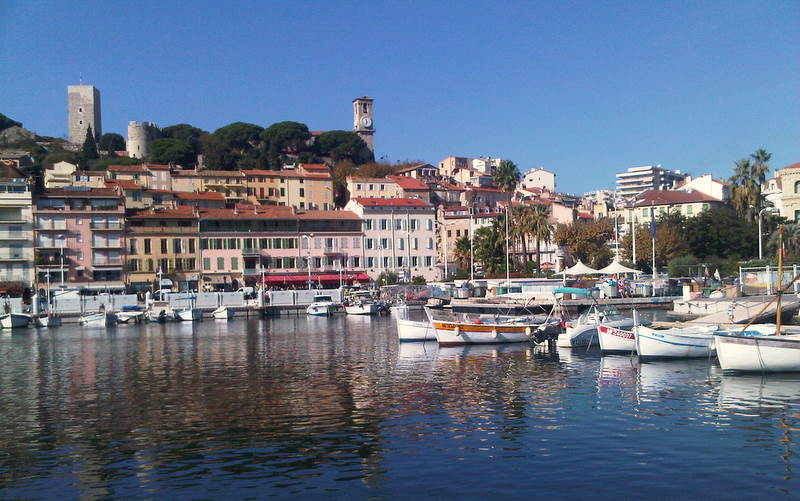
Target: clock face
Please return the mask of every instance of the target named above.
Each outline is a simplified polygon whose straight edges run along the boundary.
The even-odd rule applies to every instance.
[[[371,127],[372,123],[372,122],[371,118],[367,117],[363,117],[360,121],[361,125],[365,127]]]

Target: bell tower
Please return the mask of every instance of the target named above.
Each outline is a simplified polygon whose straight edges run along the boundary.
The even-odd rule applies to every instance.
[[[374,147],[373,138],[374,134],[373,111],[373,99],[366,96],[362,96],[353,100],[354,131],[362,138],[370,150],[374,152]]]

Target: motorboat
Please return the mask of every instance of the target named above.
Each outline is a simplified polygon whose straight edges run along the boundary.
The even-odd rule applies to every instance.
[[[346,313],[349,315],[374,315],[379,313],[382,307],[374,300],[374,292],[370,291],[356,291],[347,297],[344,304]]]
[[[28,327],[32,319],[31,315],[23,313],[6,313],[1,315],[0,316],[0,327],[5,329],[22,328]]]
[[[35,327],[44,327],[48,328],[61,326],[62,322],[61,318],[56,315],[49,314],[45,315],[41,315],[35,318]]]
[[[202,319],[202,311],[196,308],[190,307],[185,307],[174,312],[175,319],[178,321],[198,321]]]
[[[565,331],[559,335],[556,344],[560,347],[570,347],[589,346],[598,334],[598,327],[601,325],[625,330],[633,327],[634,323],[633,319],[620,314],[616,308],[610,307],[604,307],[594,304],[574,321],[567,321],[565,324]]]
[[[659,329],[643,326],[636,326],[636,350],[640,358],[685,358],[708,357],[715,353],[714,340],[714,332],[718,330],[718,324],[693,324],[685,326],[663,329]]]
[[[634,328],[624,329],[605,324],[601,324],[597,328],[599,342],[602,353],[632,353],[636,352],[635,332]]]
[[[234,312],[226,306],[220,306],[212,312],[212,317],[216,320],[230,320],[233,316]]]
[[[117,322],[117,316],[115,313],[101,311],[94,313],[86,313],[79,318],[79,323],[85,326],[96,327],[101,326],[103,327],[115,325]]]
[[[168,306],[161,308],[156,308],[150,309],[147,313],[147,319],[152,322],[164,323],[176,320],[174,311],[169,307]]]
[[[119,323],[129,323],[132,321],[136,323],[141,322],[144,318],[145,311],[141,306],[137,305],[125,305],[127,306],[122,306],[119,312],[117,312],[117,318]]]
[[[342,305],[333,302],[332,297],[328,295],[315,295],[312,303],[306,309],[306,313],[311,316],[320,316],[325,317],[330,316],[336,313],[344,311]]]
[[[750,372],[800,372],[800,333],[776,335],[776,324],[756,324],[749,326],[744,330],[734,328],[726,331],[718,331],[713,334],[718,360],[723,371]]]
[[[554,338],[560,329],[560,320],[549,315],[507,316],[493,315],[460,315],[462,317],[446,318],[443,313],[425,308],[428,314],[436,333],[437,340],[441,346],[448,346],[472,344],[487,344],[528,342],[541,343]]]
[[[398,338],[401,342],[414,341],[432,341],[436,340],[436,330],[430,322],[424,321],[417,321],[396,317],[396,326]]]

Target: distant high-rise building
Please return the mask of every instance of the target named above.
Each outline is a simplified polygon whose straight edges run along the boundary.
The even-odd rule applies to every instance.
[[[102,134],[101,114],[100,93],[98,89],[90,85],[70,85],[68,88],[68,136],[71,143],[79,145],[85,141],[87,127],[91,126],[95,139],[98,140]]]
[[[369,149],[374,152],[374,138],[373,105],[374,99],[365,96],[353,99],[354,113],[354,130],[364,141]]]
[[[677,170],[662,169],[659,165],[655,166],[650,165],[644,166],[628,168],[626,172],[616,174],[616,189],[619,196],[625,199],[630,199],[647,190],[669,190],[674,188],[676,184],[684,180],[686,175]]]

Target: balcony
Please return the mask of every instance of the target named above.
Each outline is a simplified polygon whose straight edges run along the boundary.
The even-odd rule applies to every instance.
[[[20,219],[0,219],[0,225],[5,224],[14,224],[18,225],[23,224],[31,224],[33,220],[27,220],[23,218],[18,218]]]
[[[32,231],[4,231],[0,230],[0,240],[30,240],[32,237]]]
[[[37,225],[35,229],[38,231],[58,231],[63,232],[67,230],[66,225],[66,224],[61,223],[63,224],[54,225],[50,225],[46,226],[42,225]]]
[[[23,252],[16,253],[12,253],[6,252],[4,253],[0,253],[0,262],[24,261],[30,261],[30,258],[26,257]]]
[[[261,250],[257,248],[243,248],[242,251],[242,255],[245,257],[252,257],[259,256],[261,252]]]
[[[121,249],[123,244],[119,241],[115,242],[92,242],[91,247],[95,249]]]
[[[94,258],[92,261],[92,266],[97,267],[120,267],[124,264],[122,258],[114,258],[102,259]]]
[[[196,225],[192,226],[167,226],[163,227],[157,226],[128,226],[128,232],[130,233],[139,235],[156,234],[191,234],[198,235],[198,229]]]
[[[105,222],[93,221],[89,224],[91,229],[102,230],[123,230],[123,225],[119,222]]]

